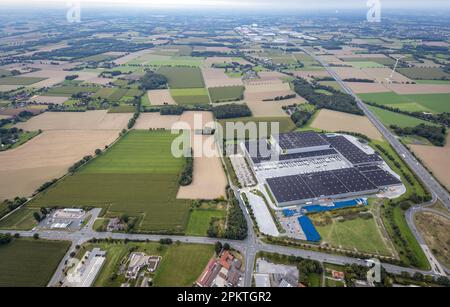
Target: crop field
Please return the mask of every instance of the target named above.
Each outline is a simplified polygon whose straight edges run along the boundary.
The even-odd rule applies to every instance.
[[[162,66],[158,71],[158,73],[164,75],[168,79],[170,88],[175,89],[203,88],[206,86],[204,82],[202,73],[200,68],[194,67],[172,67]]]
[[[289,117],[242,117],[244,118],[239,118],[223,120],[219,120],[219,122],[226,131],[226,124],[229,123],[235,123],[233,124],[240,123],[246,125],[250,123],[255,123],[258,128],[258,136],[266,131],[259,131],[259,123],[267,123],[268,130],[267,133],[267,137],[271,132],[271,123],[279,123],[279,132],[282,133],[294,131],[297,127],[295,125]],[[236,137],[232,135],[227,135],[223,137],[228,140],[232,140]],[[246,132],[246,137],[249,137],[248,132]]]
[[[33,215],[34,213],[40,210],[26,207],[23,207],[16,211],[6,218],[0,221],[0,229],[7,230],[21,230],[25,231],[30,230],[35,227],[37,223]]]
[[[242,86],[228,86],[224,87],[219,87],[209,88],[209,91],[212,102],[217,102],[236,101],[241,100],[243,99],[244,91],[245,88]]]
[[[398,72],[399,72],[409,78],[412,79],[417,80],[415,79],[424,80],[433,80],[450,79],[450,74],[449,74],[445,72],[440,68],[416,67],[410,67],[406,68],[398,68]]]
[[[361,133],[372,139],[382,140],[382,137],[380,133],[373,125],[367,117],[344,113],[325,109],[321,109],[311,125],[312,128],[321,129],[332,132],[343,131]]]
[[[179,188],[178,178],[184,163],[183,159],[173,157],[171,153],[171,143],[177,137],[169,132],[131,131],[108,151],[90,163],[75,174],[66,178],[61,182],[39,196],[31,205],[32,207],[51,206],[66,206],[70,207],[85,206],[92,206],[106,208],[109,216],[116,216],[124,213],[142,218],[136,229],[140,231],[169,231],[184,232],[188,218],[190,202],[175,199]]]
[[[199,57],[181,56],[172,56],[174,57],[170,57],[167,59],[152,59],[144,63],[145,65],[158,66],[183,66],[200,67],[203,63],[203,59]]]
[[[71,96],[75,94],[84,93],[94,93],[101,89],[99,88],[101,87],[87,87],[67,86],[62,86],[58,87],[54,87],[49,89],[45,94],[47,96],[67,96],[67,97]]]
[[[383,68],[384,66],[384,65],[371,61],[363,61],[359,62],[354,61],[356,62],[351,62],[351,65],[356,68]]]
[[[59,263],[69,248],[71,243],[59,241],[50,241],[27,239],[16,239],[9,244],[0,247],[0,273],[0,287],[46,287]]]
[[[204,88],[185,88],[183,89],[170,89],[170,93],[173,98],[177,104],[181,105],[186,104],[184,105],[195,104],[209,104],[209,98],[207,90]]]
[[[396,125],[403,128],[408,127],[414,127],[420,124],[434,125],[432,122],[425,121],[417,118],[402,114],[371,106],[368,106],[371,111],[382,121],[385,126]]]
[[[95,287],[118,287],[125,281],[123,275],[114,280],[110,278],[112,274],[117,274],[121,261],[128,255],[131,248],[135,248],[137,252],[143,252],[149,255],[161,256],[162,260],[157,270],[154,274],[154,285],[157,287],[190,287],[200,275],[210,259],[214,254],[214,245],[185,244],[176,244],[161,247],[159,243],[142,243],[130,242],[126,244],[110,244],[106,243],[92,244],[87,244],[83,246],[82,253],[93,248],[100,248],[107,252],[106,261],[97,279],[94,284]]]
[[[359,94],[359,95],[363,100],[381,105],[385,105],[407,111],[414,112],[428,112],[437,113],[450,112],[450,94],[423,94],[405,95],[401,95],[391,92],[381,93]]]
[[[0,85],[18,85],[22,86],[31,85],[42,81],[46,79],[46,78],[26,77],[3,77],[5,78],[0,78]]]
[[[373,62],[382,65],[387,66],[391,66],[395,65],[395,60],[389,57],[357,57],[355,58],[344,58],[342,59],[346,62]],[[352,64],[354,63],[349,63]]]

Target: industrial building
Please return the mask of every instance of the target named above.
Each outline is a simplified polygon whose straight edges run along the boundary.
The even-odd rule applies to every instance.
[[[382,158],[371,147],[352,136],[340,134],[323,134],[311,131],[305,132],[295,132],[273,135],[269,139],[241,142],[240,148],[250,168],[259,182],[265,184],[274,197],[279,207],[327,202],[339,199],[346,199],[375,194],[383,190],[402,185],[400,177],[392,171]]]

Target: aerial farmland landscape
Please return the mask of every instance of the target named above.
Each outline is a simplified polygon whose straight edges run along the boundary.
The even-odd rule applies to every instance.
[[[201,1],[33,1],[2,1],[0,16],[0,287],[73,287],[168,288],[168,301],[214,304],[214,289],[233,288],[222,302],[277,302],[279,297],[270,299],[273,288],[400,287],[448,288],[450,284],[450,22],[450,3],[438,0],[428,2],[395,0],[341,1],[247,0]]]

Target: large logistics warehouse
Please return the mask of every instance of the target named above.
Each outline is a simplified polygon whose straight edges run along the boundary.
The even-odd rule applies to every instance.
[[[317,202],[371,195],[388,188],[402,185],[400,177],[394,173],[378,154],[370,147],[352,136],[337,134],[322,134],[314,132],[292,132],[273,136],[268,140],[249,141],[241,143],[241,148],[250,166],[259,182],[267,185],[274,197],[279,207],[307,204]]]

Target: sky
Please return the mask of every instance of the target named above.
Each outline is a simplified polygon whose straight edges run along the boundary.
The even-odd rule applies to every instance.
[[[179,9],[188,8],[194,9],[201,8],[225,8],[229,9],[236,8],[246,9],[269,10],[277,9],[296,10],[327,9],[339,10],[352,9],[361,9],[367,7],[367,0],[264,0],[75,0],[81,2],[81,6],[106,6],[110,7],[119,6],[135,7],[144,6],[152,8],[175,8]],[[434,8],[439,9],[446,8],[450,8],[450,0],[369,0],[372,1],[379,1],[382,8],[391,9],[430,9]],[[70,2],[74,2],[74,0],[0,0],[0,4],[27,5],[31,3],[35,5],[51,5],[64,6]]]

